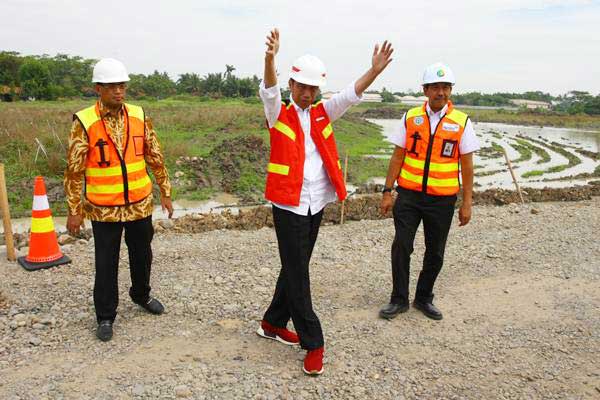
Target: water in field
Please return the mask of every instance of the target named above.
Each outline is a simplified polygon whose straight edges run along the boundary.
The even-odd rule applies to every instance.
[[[550,187],[570,187],[576,185],[583,185],[592,180],[599,180],[600,177],[587,177],[582,174],[591,174],[600,164],[589,152],[596,153],[600,152],[600,132],[560,128],[523,126],[494,123],[475,123],[474,128],[481,142],[482,150],[474,155],[476,185],[481,189],[494,188],[514,188],[511,176],[507,168],[505,159],[502,153],[492,150],[493,145],[500,146],[505,149],[512,164],[520,186],[537,188]],[[370,120],[382,127],[384,136],[389,137],[398,127],[401,120]],[[382,148],[380,153],[369,156],[389,159],[393,146]],[[529,148],[530,156],[524,156],[522,146]],[[374,182],[383,183],[385,177],[373,178]],[[563,169],[553,173],[551,168]],[[567,151],[570,156],[562,153]]]

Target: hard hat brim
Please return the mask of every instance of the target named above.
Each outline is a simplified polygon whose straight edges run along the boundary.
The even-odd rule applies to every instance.
[[[326,85],[326,81],[325,79],[315,80],[302,77],[298,77],[293,75],[295,74],[290,74],[290,79],[291,79],[299,83],[306,84],[304,85],[316,86],[320,88]]]
[[[115,80],[117,79],[97,79],[92,82],[94,83],[112,83],[129,82],[131,78],[127,77],[123,77],[123,79]]]

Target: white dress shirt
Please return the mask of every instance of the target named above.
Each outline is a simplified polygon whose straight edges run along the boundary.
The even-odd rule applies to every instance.
[[[473,127],[472,122],[468,118],[459,146],[459,151],[461,155],[468,154],[480,149],[480,144]],[[406,112],[402,117],[399,129],[388,137],[388,141],[400,147],[405,148],[406,142],[406,125],[405,127]],[[446,114],[448,105],[447,103],[439,112],[433,112],[427,103],[426,109],[430,124],[430,132],[433,133],[441,120]]]
[[[303,184],[301,189],[300,202],[299,206],[292,206],[275,203],[273,205],[300,215],[308,215],[309,209],[312,215],[320,212],[328,203],[336,201],[336,192],[327,174],[321,157],[311,136],[310,107],[302,110],[290,97],[290,100],[297,112],[304,135],[305,154]],[[335,94],[331,99],[323,101],[323,105],[331,123],[339,118],[352,106],[360,102],[363,98],[356,95],[354,82],[344,90]],[[259,93],[263,104],[269,128],[273,127],[277,120],[281,109],[281,94],[279,84],[266,89],[262,82]]]

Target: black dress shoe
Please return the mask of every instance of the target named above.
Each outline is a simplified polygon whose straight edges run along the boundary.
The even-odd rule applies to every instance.
[[[398,304],[390,303],[380,309],[379,315],[381,318],[386,319],[390,319],[395,318],[398,314],[403,313],[407,311],[409,307],[408,304]]]
[[[113,335],[113,327],[112,329],[113,322],[110,320],[104,320],[99,322],[99,324],[97,328],[96,334],[98,338],[99,339],[104,342],[110,341]]]
[[[164,311],[164,306],[156,299],[152,297],[149,297],[148,301],[145,303],[136,303],[150,313],[155,315],[159,315],[163,313]]]
[[[420,310],[423,314],[429,318],[436,320],[440,320],[444,317],[443,316],[440,310],[435,307],[431,302],[419,302],[415,300],[413,303],[413,305],[416,309]]]

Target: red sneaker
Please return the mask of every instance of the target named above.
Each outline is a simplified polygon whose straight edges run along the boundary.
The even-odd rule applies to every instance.
[[[303,370],[305,374],[310,375],[319,375],[323,373],[323,359],[324,347],[320,347],[320,348],[308,351],[304,360]]]
[[[296,345],[300,343],[299,338],[297,334],[285,328],[279,328],[274,326],[263,320],[261,322],[261,326],[257,329],[257,334],[265,338],[276,340],[287,345]]]

